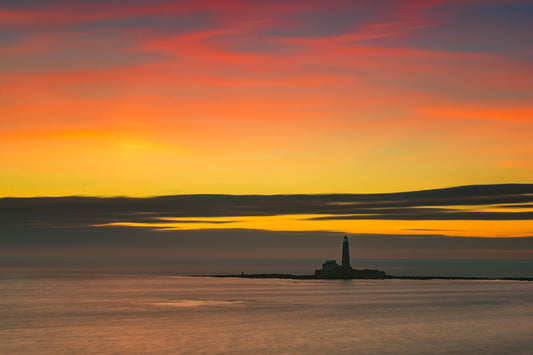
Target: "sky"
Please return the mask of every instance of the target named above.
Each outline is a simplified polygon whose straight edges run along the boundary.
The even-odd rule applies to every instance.
[[[438,1],[299,1],[234,0],[154,1],[4,1],[0,5],[0,156],[1,172],[0,196],[146,196],[199,193],[254,194],[305,193],[358,193],[393,192],[474,184],[529,183],[533,180],[533,74],[531,45],[533,4],[529,1]]]
[[[10,235],[1,239],[4,255],[46,254],[137,255],[155,242],[150,255],[167,255],[171,250],[200,255],[196,232],[208,237],[211,253],[236,254],[235,245],[248,245],[246,255],[284,255],[300,241],[321,240],[308,249],[308,255],[319,255],[327,243],[348,233],[358,240],[364,255],[375,257],[490,258],[533,259],[532,227],[533,165],[533,3],[529,0],[330,0],[185,0],[181,1],[95,0],[3,0],[0,4],[0,196],[1,218]],[[128,232],[144,242],[126,248]],[[168,243],[167,236],[181,237]]]

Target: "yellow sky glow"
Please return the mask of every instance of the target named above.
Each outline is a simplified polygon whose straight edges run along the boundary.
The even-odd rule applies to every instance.
[[[440,234],[451,236],[491,237],[518,237],[530,235],[533,231],[530,221],[514,221],[440,220],[425,220],[421,221],[401,220],[311,220],[308,218],[327,217],[335,217],[327,215],[279,215],[275,216],[265,216],[245,217],[241,216],[229,217],[170,218],[160,218],[161,222],[148,223],[128,222],[118,222],[98,225],[104,227],[117,226],[149,228],[159,230],[225,229],[241,228],[250,229],[258,229],[274,231],[326,231],[356,234],[400,234],[407,235]],[[210,222],[225,222],[223,223],[208,223]]]

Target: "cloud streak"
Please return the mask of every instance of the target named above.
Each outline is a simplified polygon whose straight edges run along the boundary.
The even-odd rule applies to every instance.
[[[376,194],[291,195],[184,195],[143,198],[111,197],[107,198],[87,197],[33,198],[5,198],[0,200],[2,210],[1,217],[5,223],[19,222],[25,224],[48,224],[52,227],[71,225],[88,225],[123,222],[134,223],[151,223],[155,225],[163,219],[181,223],[232,223],[232,220],[210,220],[201,218],[231,217],[232,218],[288,215],[302,215],[303,220],[356,220],[361,219],[384,220],[467,220],[486,221],[501,220],[506,221],[533,220],[533,184],[508,184],[506,185],[484,185],[398,193]],[[328,215],[316,217],[306,218],[306,215]],[[195,220],[187,220],[187,217],[195,217]]]
[[[0,255],[45,256],[169,257],[238,258],[244,255],[249,258],[293,258],[295,254],[317,259],[338,257],[338,246],[344,233],[350,234],[354,258],[451,259],[505,259],[530,260],[533,256],[533,231],[531,225],[533,210],[533,185],[528,184],[466,186],[444,189],[378,194],[274,195],[183,195],[142,198],[114,197],[66,197],[6,198],[0,199],[0,220],[3,230],[0,240]]]

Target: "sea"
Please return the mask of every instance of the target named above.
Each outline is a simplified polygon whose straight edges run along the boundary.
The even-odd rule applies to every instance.
[[[132,270],[117,264],[96,266],[87,261],[75,267],[64,260],[20,260],[2,258],[0,265],[0,354],[533,354],[533,282],[522,281],[466,280],[305,280],[225,278],[201,276],[187,276],[159,267]]]

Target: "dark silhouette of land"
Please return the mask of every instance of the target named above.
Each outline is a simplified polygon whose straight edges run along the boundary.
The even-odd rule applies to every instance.
[[[253,278],[268,278],[291,279],[379,279],[390,278],[384,271],[367,269],[361,270],[353,269],[350,264],[350,250],[348,238],[346,234],[343,241],[342,256],[342,261],[341,265],[338,265],[335,260],[326,260],[322,265],[322,269],[315,270],[314,275],[303,275],[281,274],[276,273],[268,274],[247,274],[241,273],[241,275],[210,275],[214,277],[230,277]]]
[[[412,280],[469,280],[518,281],[533,281],[533,277],[465,277],[443,276],[405,276],[383,275],[379,277],[358,277],[358,275],[353,275],[353,277],[318,277],[315,275],[301,275],[287,274],[273,273],[271,274],[238,274],[216,275],[190,275],[196,277],[210,277],[225,278],[229,277],[238,278],[261,279],[284,279],[307,280],[323,280],[327,279],[331,280],[352,279],[378,279],[382,280],[387,279]]]
[[[383,278],[387,275],[384,271],[367,269],[363,270],[357,270],[352,268],[350,264],[350,253],[348,237],[345,235],[343,242],[342,255],[342,261],[341,265],[338,265],[335,260],[326,260],[322,265],[322,269],[315,270],[314,277],[318,279],[376,279]]]
[[[533,277],[503,277],[499,278],[483,277],[465,277],[443,276],[399,276],[387,275],[384,271],[369,269],[358,270],[351,267],[350,262],[349,241],[346,235],[343,240],[342,257],[342,262],[339,266],[335,260],[326,260],[322,265],[322,269],[315,270],[314,275],[300,275],[273,273],[263,274],[245,274],[245,273],[230,275],[206,275],[212,277],[221,277],[219,278],[232,277],[258,279],[293,279],[308,280],[327,279],[331,280],[340,279],[394,279],[417,280],[429,280],[433,279],[450,280],[497,280],[520,281],[533,281]]]

